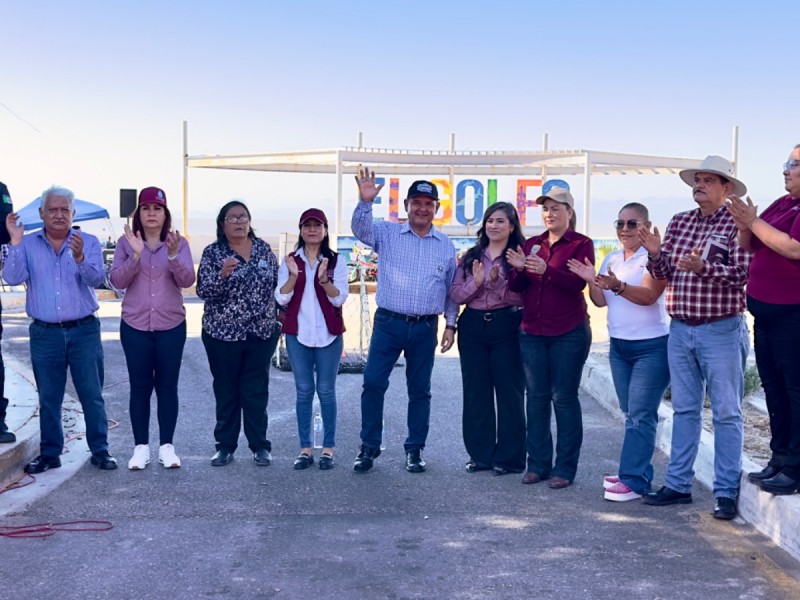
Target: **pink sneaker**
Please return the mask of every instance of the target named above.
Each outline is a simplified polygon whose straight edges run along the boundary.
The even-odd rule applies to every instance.
[[[608,489],[621,481],[617,475],[614,476],[608,476],[604,477],[603,485],[604,489]]]
[[[619,481],[612,486],[606,489],[604,493],[604,498],[607,500],[617,502],[624,502],[640,498],[643,496],[633,491],[622,482]]]

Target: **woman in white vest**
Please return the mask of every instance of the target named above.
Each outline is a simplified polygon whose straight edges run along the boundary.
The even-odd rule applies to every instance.
[[[654,452],[659,405],[669,382],[667,344],[669,327],[663,297],[666,280],[655,280],[647,271],[647,250],[639,244],[638,228],[651,226],[647,207],[638,203],[629,203],[622,208],[614,225],[622,248],[607,255],[596,277],[593,265],[571,260],[567,266],[590,284],[590,298],[597,307],[607,306],[610,343],[609,360],[614,384],[620,406],[626,417],[625,434],[620,456],[619,475],[604,478],[605,499],[622,502],[639,498],[649,491],[653,477],[652,456]]]

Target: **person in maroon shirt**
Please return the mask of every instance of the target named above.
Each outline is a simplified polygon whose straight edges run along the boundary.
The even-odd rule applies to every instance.
[[[772,494],[792,494],[800,489],[800,357],[798,342],[800,338],[800,145],[796,145],[783,169],[786,195],[775,201],[757,218],[755,207],[748,196],[746,203],[737,196],[729,198],[728,209],[736,222],[740,246],[754,253],[750,266],[747,290],[747,306],[754,318],[754,340],[757,367],[765,393],[770,420],[772,457],[764,470],[748,474],[748,479]]]
[[[575,478],[583,435],[581,406],[577,395],[583,367],[592,341],[586,302],[583,293],[586,282],[567,268],[569,259],[594,263],[594,247],[591,239],[575,231],[574,200],[569,191],[555,186],[547,194],[538,198],[537,203],[541,205],[546,232],[527,241],[522,252],[510,249],[507,253],[509,263],[514,267],[509,276],[509,290],[522,293],[524,309],[520,342],[527,393],[527,469],[521,483],[532,484],[550,478],[549,487],[559,489],[569,486]],[[553,463],[553,444],[551,432],[551,405],[556,418],[557,430],[556,457]]]
[[[469,249],[457,270],[449,291],[450,299],[459,304],[468,304],[458,320],[458,338],[463,388],[463,409],[462,426],[464,445],[470,457],[465,469],[470,473],[491,469],[495,475],[523,472],[525,464],[525,436],[524,383],[519,343],[519,329],[522,315],[520,295],[508,290],[507,274],[512,269],[506,257],[507,249],[519,248],[525,242],[516,208],[506,201],[490,205],[484,214],[476,245]]]

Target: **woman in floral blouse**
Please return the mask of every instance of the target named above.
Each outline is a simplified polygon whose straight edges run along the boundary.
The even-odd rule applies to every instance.
[[[217,422],[215,429],[216,451],[211,462],[213,466],[223,466],[231,462],[236,449],[243,416],[245,435],[257,466],[268,466],[271,462],[271,444],[267,437],[267,408],[269,392],[269,361],[275,350],[280,333],[280,326],[276,318],[275,288],[277,280],[278,262],[269,245],[256,236],[250,225],[251,215],[244,202],[234,200],[223,206],[217,218],[217,240],[204,249],[198,272],[197,293],[205,302],[202,326],[202,337],[213,378]]]

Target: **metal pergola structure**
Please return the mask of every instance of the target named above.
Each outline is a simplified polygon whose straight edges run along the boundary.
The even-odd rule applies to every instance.
[[[452,185],[455,176],[525,176],[541,178],[544,183],[548,177],[583,176],[584,186],[583,209],[583,232],[589,236],[591,177],[599,175],[653,175],[674,174],[683,169],[697,168],[702,159],[655,156],[591,150],[548,150],[548,134],[544,135],[542,151],[455,151],[455,134],[450,135],[450,150],[402,150],[363,147],[363,134],[359,133],[357,146],[323,149],[240,155],[192,156],[188,155],[188,125],[183,122],[183,199],[184,227],[188,229],[188,168],[198,168],[319,174],[324,173],[336,175],[336,204],[334,224],[331,232],[334,237],[340,234],[342,207],[343,176],[355,174],[361,165],[375,166],[380,175],[448,176]],[[732,159],[735,174],[738,164],[738,125],[733,130],[733,146]]]

